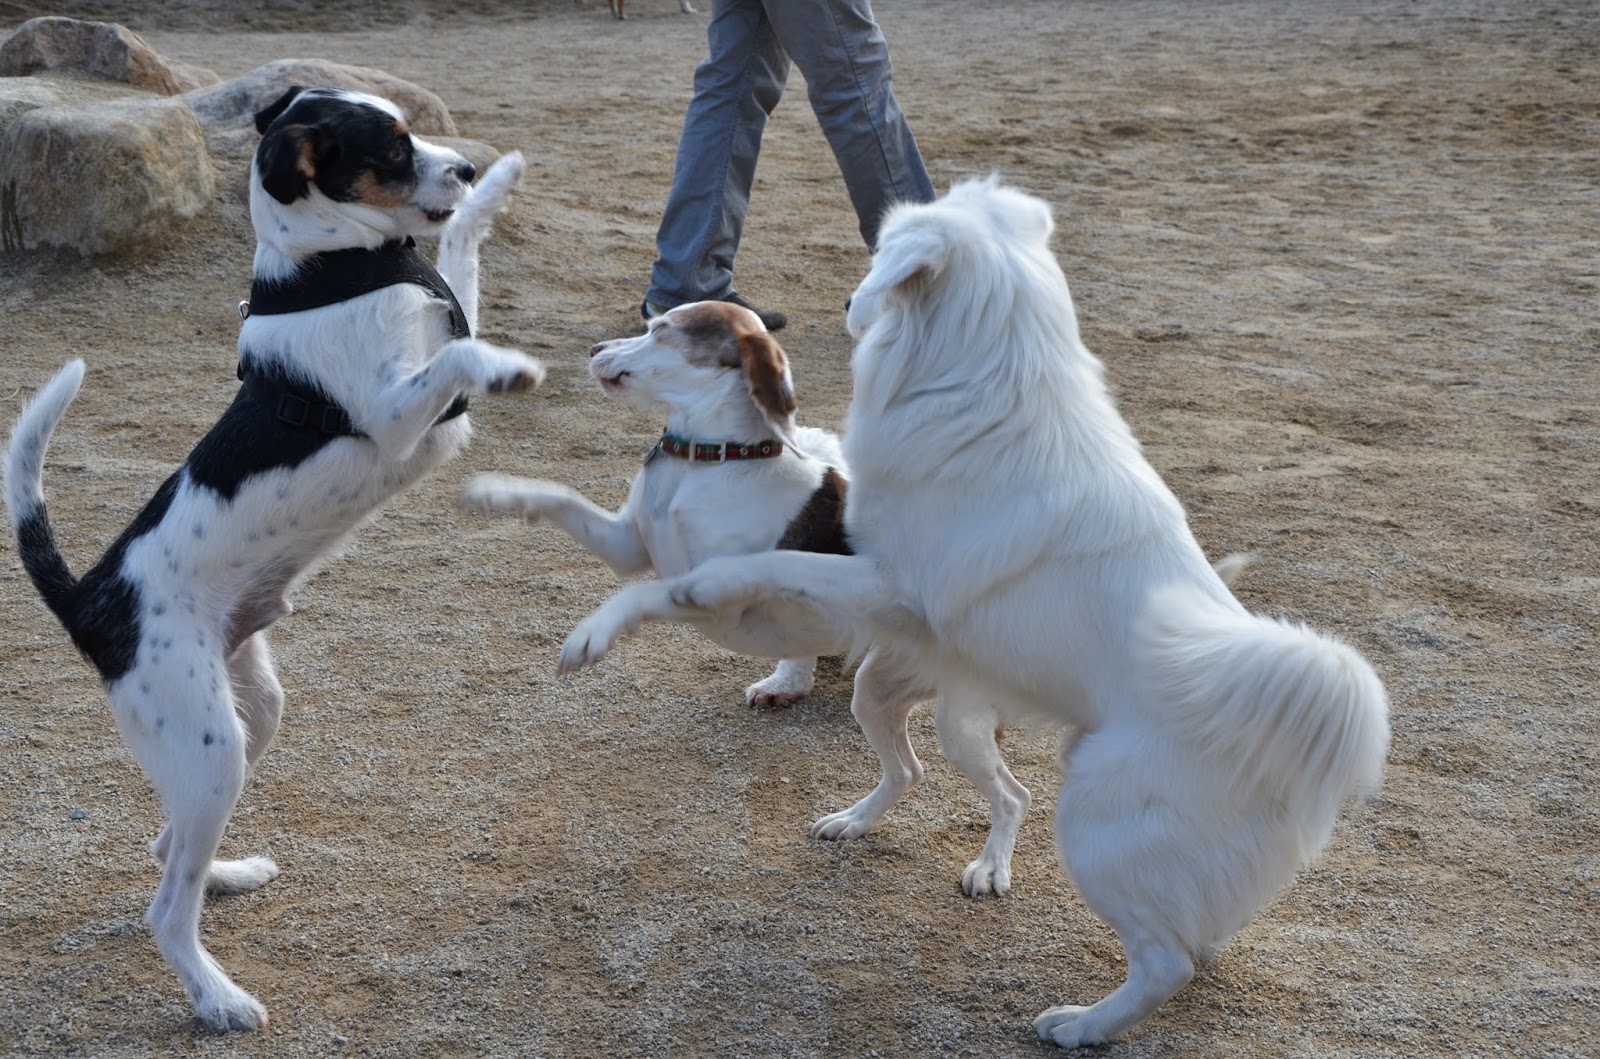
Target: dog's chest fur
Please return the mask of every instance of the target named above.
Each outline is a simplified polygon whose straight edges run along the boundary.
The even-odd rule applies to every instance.
[[[759,552],[776,547],[821,485],[828,469],[821,462],[787,454],[774,459],[705,465],[659,455],[647,462],[635,480],[628,504],[657,575],[664,578],[684,573],[714,556]]]

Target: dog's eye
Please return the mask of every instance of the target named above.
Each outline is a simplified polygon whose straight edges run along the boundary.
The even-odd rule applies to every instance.
[[[409,145],[402,141],[398,141],[390,150],[387,156],[388,161],[395,164],[403,164],[408,160],[409,154]]]

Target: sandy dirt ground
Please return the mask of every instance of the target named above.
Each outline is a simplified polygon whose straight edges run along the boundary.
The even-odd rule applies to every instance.
[[[486,468],[550,477],[617,504],[660,423],[605,401],[583,371],[590,343],[633,331],[704,22],[667,0],[632,0],[625,24],[594,3],[394,5],[377,21],[354,3],[37,5],[4,0],[0,29],[45,10],[118,15],[168,56],[235,76],[273,58],[313,56],[377,67],[440,92],[466,136],[528,154],[525,187],[485,254],[484,335],[546,357],[551,378],[537,395],[479,400],[471,452],[390,508],[302,591],[273,638],[289,700],[286,723],[234,815],[225,854],[272,853],[285,874],[256,895],[210,902],[202,925],[213,952],[272,1013],[261,1037],[203,1033],[142,923],[158,874],[144,846],[161,824],[149,785],[115,734],[98,684],[37,600],[6,542],[0,575],[0,1048],[5,1056],[1050,1056],[1028,1024],[1044,1005],[1098,999],[1122,979],[1121,949],[1059,870],[1049,821],[1058,781],[1054,733],[1008,733],[1006,756],[1037,799],[1021,833],[1011,897],[969,901],[956,884],[988,826],[979,796],[940,759],[927,710],[912,722],[929,776],[870,838],[836,845],[808,840],[808,823],[870,789],[876,764],[849,714],[849,675],[825,664],[815,696],[790,712],[748,712],[740,691],[767,670],[675,628],[655,628],[570,680],[553,672],[558,643],[615,580],[559,532],[457,515],[450,503],[463,476]],[[1259,552],[1238,590],[1248,605],[1331,629],[1371,657],[1394,697],[1394,743],[1384,793],[1341,822],[1328,852],[1180,994],[1107,1056],[1584,1056],[1600,1054],[1600,797],[1595,791],[1600,562],[1600,295],[1600,11],[1593,2],[881,2],[901,95],[938,185],[993,170],[1051,201],[1087,342],[1105,361],[1123,408],[1210,553]],[[5,418],[69,356],[88,360],[88,382],[59,432],[45,473],[59,535],[75,569],[85,569],[232,397],[236,317],[253,246],[243,205],[230,199],[141,253],[88,261],[47,254],[0,258],[0,390]],[[850,396],[843,302],[868,264],[839,180],[797,81],[771,125],[737,278],[747,295],[785,311],[804,421],[837,426]]]

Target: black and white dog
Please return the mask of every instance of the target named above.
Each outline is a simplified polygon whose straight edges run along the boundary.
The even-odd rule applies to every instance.
[[[266,643],[268,626],[290,612],[290,592],[384,502],[451,458],[467,442],[466,394],[533,387],[545,371],[533,357],[470,338],[477,311],[477,250],[524,168],[520,154],[505,155],[472,187],[474,169],[460,154],[414,137],[392,102],[355,92],[295,88],[256,116],[263,136],[251,169],[250,208],[257,239],[251,302],[239,338],[241,389],[231,406],[88,574],[75,578],[54,542],[42,494],[42,462],[50,436],[83,382],[84,362],[72,361],[28,404],[14,429],[6,459],[6,495],[20,556],[36,587],[105,683],[117,727],[149,774],[170,820],[150,849],[166,866],[147,918],[163,955],[184,983],[200,1020],[218,1030],[255,1030],[268,1022],[263,1005],[233,982],[200,944],[198,924],[204,892],[247,893],[279,872],[271,859],[213,860],[244,781],[278,728],[284,699]],[[441,234],[438,272],[413,249],[412,236]]]

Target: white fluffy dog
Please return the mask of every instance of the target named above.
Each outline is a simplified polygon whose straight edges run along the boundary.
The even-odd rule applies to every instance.
[[[999,724],[1042,720],[1071,727],[1055,831],[1064,864],[1090,906],[1119,933],[1129,962],[1126,983],[1094,1005],[1050,1007],[1034,1021],[1039,1035],[1066,1047],[1104,1042],[1129,1030],[1192,978],[1194,967],[1244,925],[1326,845],[1341,804],[1378,787],[1388,743],[1387,695],[1370,666],[1349,647],[1300,627],[1248,614],[1205,560],[1179,503],[1152,469],[1106,390],[1101,365],[1081,343],[1065,278],[1047,246],[1054,225],[1045,203],[990,180],[962,183],[936,204],[898,206],[883,225],[878,254],[849,306],[855,390],[844,437],[853,483],[845,518],[855,557],[775,553],[714,560],[674,580],[625,588],[577,627],[562,650],[564,669],[588,663],[643,620],[676,620],[783,598],[816,608],[937,684],[937,727],[945,754],[991,796],[996,817],[1023,807],[993,739]],[[864,724],[890,775],[915,769],[901,716]]]

